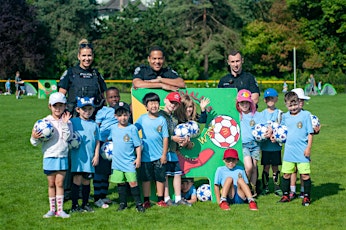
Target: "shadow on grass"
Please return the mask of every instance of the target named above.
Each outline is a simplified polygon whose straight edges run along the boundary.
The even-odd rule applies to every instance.
[[[312,197],[313,201],[316,201],[324,197],[335,195],[339,193],[340,191],[344,191],[346,189],[342,188],[341,189],[341,184],[337,183],[325,183],[317,186],[313,186],[312,189]]]

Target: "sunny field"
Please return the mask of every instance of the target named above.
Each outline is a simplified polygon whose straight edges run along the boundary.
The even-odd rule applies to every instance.
[[[46,178],[42,171],[42,156],[40,148],[32,147],[29,141],[32,127],[36,120],[45,116],[49,113],[47,106],[48,100],[40,100],[35,97],[26,97],[22,100],[16,100],[14,96],[0,96],[0,116],[1,122],[0,147],[0,229],[216,229],[343,229],[346,224],[346,209],[344,205],[346,198],[346,172],[345,159],[346,140],[344,132],[346,125],[344,117],[346,113],[346,94],[341,94],[334,96],[314,96],[304,108],[318,116],[322,124],[322,128],[320,134],[314,137],[312,153],[312,179],[313,183],[312,202],[309,207],[303,207],[299,198],[290,203],[276,203],[280,199],[272,194],[265,196],[260,196],[257,200],[259,211],[250,211],[247,205],[238,205],[232,206],[230,211],[222,211],[215,203],[207,202],[200,202],[190,207],[152,208],[143,213],[137,213],[133,207],[121,213],[115,211],[118,207],[117,203],[106,210],[98,209],[94,213],[75,214],[69,219],[43,219],[42,215],[48,211],[47,183]],[[117,196],[112,183],[109,197],[116,200]],[[283,96],[280,95],[278,107],[285,110],[283,103]],[[128,102],[130,97],[128,94],[124,94],[122,99]],[[64,204],[67,212],[71,205],[70,201]],[[262,101],[259,110],[263,109],[264,105]]]

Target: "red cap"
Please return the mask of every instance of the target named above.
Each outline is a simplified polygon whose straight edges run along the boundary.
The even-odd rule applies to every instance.
[[[176,102],[180,104],[181,102],[181,97],[179,93],[180,92],[173,92],[169,93],[166,97],[166,99],[167,99],[171,102]]]
[[[237,150],[230,148],[228,149],[226,149],[224,153],[223,159],[230,158],[238,159],[239,160],[238,154]]]

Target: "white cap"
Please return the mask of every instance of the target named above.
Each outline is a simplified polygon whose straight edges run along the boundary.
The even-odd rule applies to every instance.
[[[305,100],[309,100],[310,98],[310,97],[305,95],[304,90],[301,88],[294,88],[296,89],[292,89],[291,91],[296,93],[299,99]]]
[[[63,93],[57,92],[53,93],[52,93],[49,98],[49,104],[52,105],[53,105],[57,103],[61,103],[66,104],[67,100],[66,101],[66,97]]]

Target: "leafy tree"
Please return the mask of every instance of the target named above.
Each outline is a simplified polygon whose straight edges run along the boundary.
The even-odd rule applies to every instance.
[[[18,70],[25,73],[25,78],[27,79],[39,74],[44,69],[46,61],[47,51],[49,51],[49,41],[45,34],[45,30],[41,23],[35,18],[36,12],[34,8],[26,3],[25,0],[2,0],[0,10],[0,47],[1,51],[0,58],[0,75],[3,80],[7,76],[14,75],[14,72]]]

